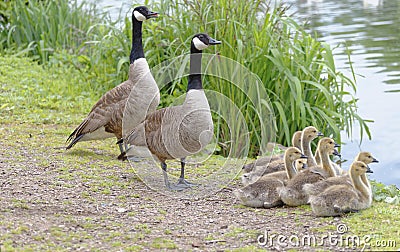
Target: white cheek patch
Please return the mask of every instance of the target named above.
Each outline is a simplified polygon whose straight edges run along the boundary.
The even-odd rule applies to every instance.
[[[195,49],[202,50],[208,47],[208,45],[204,44],[201,40],[196,37],[193,40],[194,46],[197,48]]]
[[[146,17],[144,15],[137,11],[134,11],[134,15],[135,17],[138,21],[142,21],[146,20]]]

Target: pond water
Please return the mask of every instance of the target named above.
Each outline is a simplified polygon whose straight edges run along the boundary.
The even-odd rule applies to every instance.
[[[343,133],[341,153],[344,159],[352,160],[360,150],[369,151],[379,160],[380,164],[370,164],[374,172],[370,177],[387,184],[395,184],[400,187],[400,91],[400,78],[400,0],[338,0],[334,1],[314,0],[289,0],[288,3],[293,4],[291,10],[294,14],[295,19],[303,22],[307,21],[308,30],[313,34],[317,33],[320,40],[328,43],[333,47],[340,45],[334,52],[337,68],[351,76],[346,51],[345,43],[351,53],[352,64],[356,73],[357,87],[356,97],[359,98],[359,114],[366,119],[371,119],[375,122],[369,124],[373,140],[363,139],[361,146],[358,129],[355,130],[352,139],[347,138]],[[349,162],[343,166],[348,168]]]
[[[400,92],[394,92],[400,89],[400,75],[400,0],[316,0],[287,0],[287,4],[292,4],[291,11],[299,22],[308,22],[307,28],[312,34],[317,33],[319,40],[329,43],[332,48],[339,46],[334,50],[337,68],[345,72],[350,77],[349,66],[345,44],[351,53],[351,58],[357,81],[357,91],[356,95],[359,99],[359,113],[363,118],[375,121],[369,124],[372,136],[372,140],[364,138],[361,145],[357,125],[351,139],[344,134],[341,151],[343,159],[352,160],[360,150],[371,152],[380,162],[370,166],[375,171],[369,177],[388,184],[400,185]],[[102,1],[95,2],[102,6],[106,6],[115,19],[119,13],[119,8],[123,6],[129,11],[132,1]],[[342,165],[347,169],[350,162],[346,162]]]

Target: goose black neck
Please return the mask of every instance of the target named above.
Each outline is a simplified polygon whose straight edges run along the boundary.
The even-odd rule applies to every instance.
[[[202,51],[197,49],[192,42],[191,45],[190,66],[190,71],[187,91],[194,89],[203,89],[202,85],[201,74]]]
[[[144,58],[144,54],[142,42],[142,22],[138,21],[133,15],[132,18],[132,44],[130,56],[130,64],[131,64],[136,60],[140,58]]]

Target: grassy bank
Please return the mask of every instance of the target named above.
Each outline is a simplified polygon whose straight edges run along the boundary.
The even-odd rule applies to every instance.
[[[306,235],[317,238],[317,243],[309,245],[284,244],[267,245],[267,249],[287,249],[317,251],[325,250],[336,251],[356,249],[360,250],[365,246],[366,251],[386,251],[400,248],[399,221],[400,206],[381,202],[374,202],[371,208],[361,212],[347,215],[341,218],[315,218],[311,213],[310,206],[267,209],[254,209],[240,206],[230,191],[241,186],[236,180],[225,186],[224,190],[207,198],[195,201],[171,199],[151,190],[137,177],[134,169],[129,165],[115,159],[116,146],[113,140],[82,143],[73,150],[65,151],[62,147],[70,128],[66,125],[19,123],[4,124],[0,123],[0,178],[1,184],[0,205],[0,251],[67,251],[72,250],[131,251],[176,249],[189,250],[214,250],[263,251],[264,247],[257,244],[257,237],[267,231],[271,235],[280,235],[287,238],[295,236],[302,237]],[[218,157],[214,157],[202,164],[188,166],[188,175],[220,164]],[[346,225],[346,233],[339,234],[336,227]],[[171,165],[178,173],[180,164],[176,162]],[[146,161],[137,164],[143,166],[152,165]],[[333,237],[333,243],[324,237]],[[386,241],[387,246],[377,246]]]
[[[139,179],[134,168],[128,164],[116,160],[115,156],[118,151],[114,139],[81,143],[69,151],[64,151],[65,139],[73,127],[85,114],[82,109],[89,109],[98,94],[94,94],[87,90],[87,97],[80,99],[80,106],[75,105],[76,101],[71,102],[80,86],[71,84],[70,80],[77,75],[74,69],[44,69],[28,58],[0,57],[0,119],[0,227],[0,251],[22,251],[119,250],[130,251],[175,249],[190,250],[214,250],[263,251],[264,247],[257,244],[257,237],[266,232],[287,237],[306,234],[315,236],[319,243],[311,246],[281,245],[268,246],[267,249],[336,250],[362,249],[387,251],[400,248],[399,220],[400,206],[393,201],[391,205],[383,201],[399,196],[399,190],[374,185],[374,198],[384,202],[374,202],[370,209],[338,218],[315,218],[311,213],[309,206],[295,208],[255,209],[240,206],[232,194],[232,190],[241,186],[237,179],[226,185],[222,191],[205,199],[194,201],[172,199],[150,189]],[[213,156],[205,162],[188,166],[188,176],[192,177],[215,167],[219,167],[223,161],[219,156]],[[351,242],[332,244],[327,240],[320,242],[327,235],[342,237]],[[52,104],[51,97],[58,94],[62,97],[50,107],[39,104]],[[179,162],[170,162],[172,170],[179,174]],[[337,233],[338,224],[348,227],[344,234]],[[152,165],[147,160],[136,164],[144,166]],[[53,84],[56,88],[45,89]],[[387,246],[377,247],[385,242]]]

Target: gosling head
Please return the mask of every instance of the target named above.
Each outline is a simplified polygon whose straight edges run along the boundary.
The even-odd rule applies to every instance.
[[[301,159],[297,159],[295,162],[295,167],[297,171],[301,171],[307,168],[307,159],[305,158],[299,158]]]
[[[292,141],[292,146],[294,147],[301,148],[301,139],[302,131],[297,131],[293,134]]]
[[[350,173],[358,176],[367,173],[373,173],[373,172],[368,165],[363,162],[359,161],[354,161],[356,162],[353,162],[350,168]]]
[[[213,45],[221,44],[222,42],[212,38],[207,34],[205,33],[201,33],[194,35],[194,37],[192,39],[191,46],[195,48],[199,51],[201,51],[207,48],[208,46]]]
[[[158,13],[157,12],[153,12],[149,10],[146,6],[139,6],[133,9],[132,16],[138,21],[142,22],[148,19],[158,17]]]
[[[320,140],[318,143],[318,150],[319,148],[320,152],[327,153],[330,155],[335,155],[340,157],[340,155],[338,151],[334,148],[340,147],[340,145],[336,144],[334,140],[328,137],[325,137],[321,139]]]
[[[314,126],[309,126],[305,128],[304,128],[302,132],[302,138],[306,139],[310,141],[311,141],[320,136],[323,136],[323,134],[317,130]]]
[[[293,162],[298,159],[303,158],[307,158],[298,148],[294,147],[289,147],[285,152],[285,158],[289,158],[290,161]]]
[[[356,160],[359,161],[361,161],[365,163],[366,164],[374,163],[378,163],[379,161],[373,157],[371,153],[369,152],[360,152],[357,156]]]

